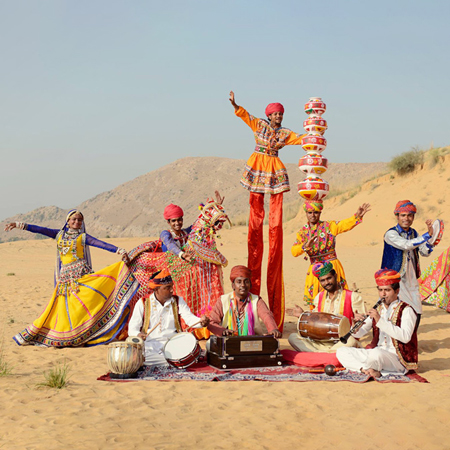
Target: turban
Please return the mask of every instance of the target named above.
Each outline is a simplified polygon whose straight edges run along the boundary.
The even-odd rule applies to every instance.
[[[235,282],[234,281],[237,277],[241,277],[251,279],[251,271],[248,267],[241,265],[237,265],[239,266],[236,266],[231,269],[230,278],[231,282]]]
[[[394,212],[394,214],[407,213],[411,213],[415,214],[417,212],[417,208],[416,207],[411,201],[407,200],[402,200],[397,203]]]
[[[315,211],[320,212],[323,210],[323,203],[320,199],[320,201],[313,201],[305,200],[303,207],[306,212],[311,212]]]
[[[157,287],[170,284],[173,283],[172,277],[167,269],[163,269],[162,271],[159,271],[153,274],[150,278],[148,285],[151,289],[155,289]]]
[[[284,113],[284,108],[282,104],[280,103],[271,103],[266,107],[265,112],[265,113],[267,117],[271,115],[271,114],[275,112],[279,112]]]
[[[332,271],[334,267],[332,263],[328,261],[327,262],[314,264],[312,268],[312,272],[315,277],[319,278],[326,275]]]
[[[164,210],[164,219],[167,220],[172,219],[179,218],[184,216],[184,213],[181,207],[178,206],[173,204],[169,204],[171,205],[166,206]]]
[[[377,285],[380,286],[384,286],[391,285],[395,283],[399,283],[401,278],[400,274],[394,270],[388,269],[379,269],[375,274],[375,280]]]

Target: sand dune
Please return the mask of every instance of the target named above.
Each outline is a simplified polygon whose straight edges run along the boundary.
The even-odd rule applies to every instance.
[[[327,383],[283,383],[242,382],[230,383],[170,382],[108,383],[95,380],[106,371],[106,347],[55,349],[16,346],[10,338],[38,315],[51,295],[55,245],[51,240],[4,243],[0,245],[0,334],[3,338],[4,357],[14,366],[13,375],[0,379],[0,403],[2,407],[2,420],[0,424],[0,448],[9,450],[38,449],[163,449],[296,448],[320,449],[327,446],[342,449],[448,449],[446,420],[450,410],[447,400],[450,388],[450,314],[426,306],[419,333],[420,351],[420,372],[431,384]],[[338,238],[338,255],[344,265],[348,279],[359,286],[368,307],[376,300],[373,273],[379,268],[383,232],[393,224],[392,209],[397,199],[408,198],[418,203],[417,230],[424,231],[425,217],[448,219],[444,193],[448,189],[449,169],[446,164],[403,178],[384,178],[370,182],[356,195],[344,203],[338,198],[328,201],[323,215],[324,219],[342,219],[352,214],[363,200],[372,203],[373,209],[356,229]],[[308,261],[292,258],[289,251],[297,228],[304,222],[303,212],[285,226],[284,266],[287,306],[301,302]],[[236,227],[222,233],[222,251],[231,261],[225,272],[226,281],[232,265],[246,262],[246,228]],[[71,367],[70,387],[59,391],[34,387],[43,379],[42,372],[65,360]],[[93,249],[94,268],[98,269],[117,260],[117,256]],[[132,248],[144,239],[126,238],[111,240],[116,245]],[[287,335],[296,328],[294,321],[287,319],[282,346],[287,349]],[[450,231],[447,232],[436,253],[450,245]],[[428,264],[422,259],[422,268]]]

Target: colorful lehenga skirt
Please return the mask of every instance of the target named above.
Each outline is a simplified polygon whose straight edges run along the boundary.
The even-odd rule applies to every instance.
[[[76,286],[68,284],[64,286],[56,285],[52,298],[40,316],[27,328],[13,337],[17,344],[38,344],[56,347],[78,346],[83,345],[90,346],[109,343],[121,331],[128,319],[130,311],[129,304],[139,286],[134,276],[123,262],[118,262],[94,273],[85,275],[76,281]]]
[[[421,298],[424,303],[438,307],[450,312],[450,248],[447,248],[441,255],[432,262],[428,268],[424,271],[419,279],[419,290]]]

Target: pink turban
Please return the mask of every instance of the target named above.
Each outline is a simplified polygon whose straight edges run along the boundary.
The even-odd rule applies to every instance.
[[[313,275],[317,278],[319,278],[326,275],[331,272],[334,268],[332,263],[328,261],[327,262],[321,263],[317,263],[312,267],[312,271]]]
[[[275,112],[279,112],[284,113],[284,108],[282,104],[280,103],[271,103],[266,107],[265,112],[265,113],[267,117],[271,115],[271,114]]]
[[[171,204],[165,207],[163,215],[165,220],[173,219],[177,218],[185,216],[184,215],[184,213],[181,207],[178,206],[173,204]]]
[[[394,212],[394,214],[407,213],[414,213],[414,214],[418,211],[416,207],[411,201],[407,200],[402,200],[397,203]]]
[[[241,265],[237,265],[239,266],[236,266],[231,269],[230,278],[231,282],[235,282],[234,281],[237,277],[241,277],[251,279],[251,271],[248,267]]]
[[[311,212],[315,211],[320,212],[323,210],[323,202],[321,201],[315,201],[305,200],[305,202],[303,206],[305,212]]]
[[[400,282],[401,278],[400,274],[394,270],[388,269],[379,269],[375,274],[375,280],[377,285],[380,286],[385,286]]]

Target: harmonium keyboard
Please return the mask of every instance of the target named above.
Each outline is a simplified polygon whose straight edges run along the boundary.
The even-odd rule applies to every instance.
[[[207,356],[207,360],[210,365],[220,369],[247,368],[273,366],[278,366],[282,364],[283,358],[279,350],[279,343],[277,339],[272,336],[211,336]]]

